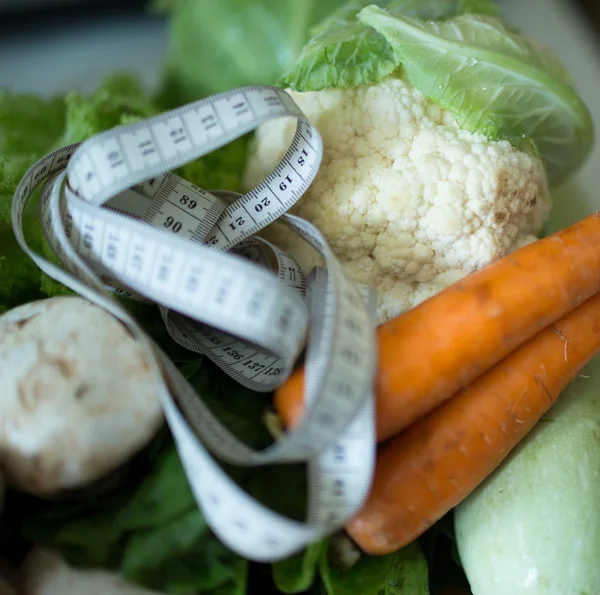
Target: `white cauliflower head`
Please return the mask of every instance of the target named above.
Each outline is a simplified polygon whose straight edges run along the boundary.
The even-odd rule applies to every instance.
[[[375,288],[379,295],[378,317],[380,322],[402,313],[460,278],[534,239],[551,207],[542,162],[505,141],[490,141],[487,137],[461,129],[453,115],[430,101],[403,79],[390,78],[377,85],[289,94],[318,129],[324,140],[324,159],[315,181],[292,211],[315,224],[324,233],[350,278]],[[288,147],[295,130],[295,119],[287,118],[269,122],[258,128],[245,174],[245,186],[250,189],[272,171]],[[265,234],[296,258],[304,269],[323,263],[305,242],[273,227]]]

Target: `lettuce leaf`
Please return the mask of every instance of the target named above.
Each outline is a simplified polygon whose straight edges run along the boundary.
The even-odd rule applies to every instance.
[[[372,556],[362,555],[356,563],[347,571],[338,569],[332,561],[329,550],[325,548],[321,553],[319,564],[320,575],[323,581],[327,595],[354,595],[358,593],[362,595],[429,595],[428,565],[424,555],[418,543],[414,542],[393,553],[383,556]]]
[[[79,503],[37,503],[37,510],[28,517],[21,527],[21,533],[29,540],[59,550],[68,563],[76,567],[99,567],[117,572],[132,583],[173,594],[216,595],[223,593],[234,595],[246,595],[248,562],[227,549],[211,532],[196,504],[170,435],[163,431],[155,440],[148,452],[140,456],[136,462],[136,476],[142,470],[146,473],[141,483],[133,487],[128,482],[114,493]]]
[[[135,76],[124,73],[117,73],[106,79],[89,97],[73,91],[66,94],[63,100],[66,111],[65,124],[61,134],[52,148],[57,148],[81,141],[101,132],[122,124],[129,123],[157,114],[159,110],[153,103],[147,91]]]
[[[35,299],[40,295],[40,275],[36,265],[23,253],[14,238],[10,214],[13,194],[18,182],[29,166],[46,153],[61,134],[64,127],[66,107],[61,99],[44,100],[31,95],[17,94],[4,90],[0,90],[0,312],[23,301]],[[24,226],[27,234],[39,250],[41,243],[41,234],[36,232],[36,210],[29,210],[24,219]]]
[[[298,554],[272,565],[273,580],[276,586],[281,592],[288,594],[296,594],[316,591],[319,584],[323,595],[419,595],[430,595],[428,563],[419,543],[416,541],[397,551],[385,556],[370,556],[361,552],[357,560],[349,565],[349,561],[344,559],[340,549],[341,543],[336,547],[334,541],[341,539],[349,539],[341,534],[313,544]]]
[[[490,15],[498,14],[499,8],[490,0],[349,0],[346,4],[312,29],[311,38],[295,61],[278,80],[280,85],[299,91],[313,91],[331,87],[345,88],[378,82],[395,71],[400,65],[396,55],[383,35],[359,21],[356,17],[362,9],[370,5],[374,5],[388,9],[392,14],[404,15],[415,18],[436,20],[447,19],[466,12]]]
[[[512,32],[497,18],[470,14],[460,15],[448,21],[425,21],[387,12],[375,6],[369,6],[357,16],[361,22],[373,28],[385,37],[411,83],[425,95],[454,113],[462,127],[468,130],[515,141],[524,138],[532,139],[544,162],[551,183],[558,183],[578,169],[590,152],[594,141],[593,124],[588,109],[571,85],[564,67],[550,51]]]
[[[188,102],[210,94],[245,85],[262,84],[273,84],[298,55],[308,38],[308,30],[341,4],[343,0],[304,0],[296,2],[277,0],[218,0],[172,0],[159,3],[159,8],[170,11],[166,67],[163,93],[179,102]]]
[[[74,91],[48,101],[31,95],[16,94],[0,89],[0,312],[29,301],[72,293],[69,289],[43,274],[19,247],[13,235],[10,213],[13,194],[17,184],[30,165],[52,150],[73,143],[82,141],[97,133],[156,114],[163,109],[134,76],[126,73],[117,73],[107,79],[88,97]],[[248,140],[247,135],[202,158],[185,165],[175,172],[194,183],[208,189],[242,190],[241,180],[246,161]],[[56,260],[44,239],[38,221],[35,197],[29,205],[24,221],[26,237],[31,246],[51,260]],[[136,305],[129,304],[137,310],[144,310]]]
[[[308,590],[315,583],[318,567],[318,565],[322,550],[327,547],[327,542],[320,541],[310,545],[304,550],[295,555],[280,561],[272,565],[272,574],[274,583],[281,592],[287,594],[293,594],[302,593]]]

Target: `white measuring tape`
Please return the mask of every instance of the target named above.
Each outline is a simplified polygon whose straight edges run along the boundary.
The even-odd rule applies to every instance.
[[[195,497],[214,533],[234,551],[251,560],[276,562],[341,527],[364,503],[372,478],[375,446],[373,400],[376,348],[373,292],[348,280],[322,234],[311,223],[286,213],[308,188],[318,171],[322,156],[322,139],[287,93],[275,87],[255,86],[225,92],[135,124],[120,127],[47,155],[30,168],[17,187],[12,206],[13,229],[20,245],[45,273],[119,318],[139,341],[160,387],[162,405]],[[186,348],[206,355],[240,383],[256,391],[270,392],[288,377],[298,357],[306,347],[305,416],[300,426],[260,453],[243,444],[222,425],[174,365],[111,294],[115,292],[158,304],[170,336]],[[297,118],[296,134],[284,158],[264,181],[244,196],[224,191],[209,192],[167,172],[204,155],[255,129],[266,120],[288,116]],[[278,515],[246,494],[220,467],[214,458],[238,465],[249,466],[307,461],[309,472],[309,501],[306,521],[302,523]],[[276,220],[300,235],[324,256],[328,269],[315,268],[307,280],[293,258],[254,234]],[[35,189],[43,183],[39,209],[44,232],[64,270],[29,249],[22,228],[24,210]]]

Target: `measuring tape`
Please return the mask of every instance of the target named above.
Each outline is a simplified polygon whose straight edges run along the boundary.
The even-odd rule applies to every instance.
[[[158,385],[161,403],[194,496],[212,530],[227,546],[245,558],[266,563],[282,559],[342,527],[364,502],[372,479],[375,449],[373,390],[376,359],[374,292],[347,279],[321,231],[305,220],[287,213],[314,180],[322,159],[322,138],[286,92],[274,86],[252,86],[225,92],[134,124],[119,127],[49,154],[30,168],[17,187],[12,206],[13,229],[19,244],[44,272],[121,320],[140,343]],[[220,422],[171,361],[115,298],[114,293],[157,304],[170,336],[186,348],[209,357],[241,384],[259,392],[270,392],[286,380],[301,353],[305,352],[305,415],[301,424],[263,451],[255,451],[237,439]],[[288,151],[271,174],[247,194],[204,190],[169,172],[256,129],[262,122],[281,117],[296,117],[297,129]],[[249,496],[222,469],[217,460],[243,466],[307,462],[309,491],[306,521],[299,522],[280,516]],[[327,268],[316,267],[306,279],[298,264],[287,254],[255,234],[275,220],[299,235],[323,255]],[[55,265],[30,249],[23,234],[23,216],[28,201],[40,185],[40,219],[44,234],[62,266]]]

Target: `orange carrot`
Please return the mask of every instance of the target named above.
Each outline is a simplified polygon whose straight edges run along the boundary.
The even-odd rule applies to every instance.
[[[595,214],[559,232],[530,244],[470,275],[410,310],[379,326],[377,333],[378,347],[378,369],[376,379],[376,419],[378,440],[382,441],[396,434],[447,399],[533,336],[600,291],[600,214]],[[300,420],[304,409],[303,396],[304,370],[299,368],[275,394],[275,406],[285,425],[294,427]]]
[[[548,410],[566,386],[594,356],[600,353],[600,293],[534,337],[438,408],[380,447],[377,457],[375,476],[368,499],[361,511],[347,525],[346,530],[362,549],[371,554],[384,554],[394,551],[411,542],[467,496],[482,481],[491,474]]]

